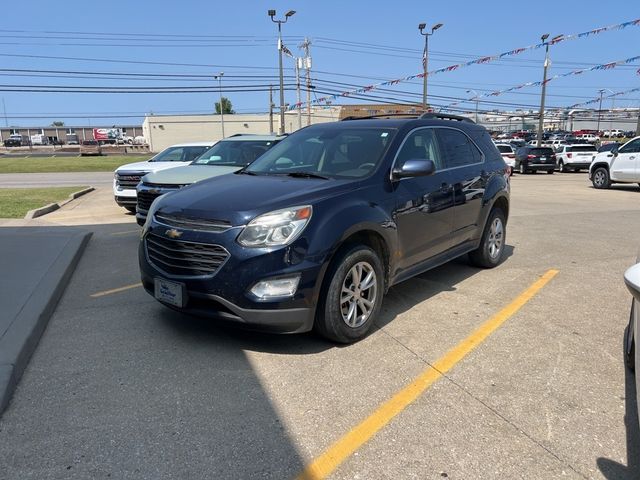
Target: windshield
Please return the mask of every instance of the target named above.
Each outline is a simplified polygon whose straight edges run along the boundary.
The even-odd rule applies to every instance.
[[[242,167],[250,164],[275,144],[275,140],[228,140],[226,141],[221,141],[205,152],[191,164],[195,165],[228,166],[237,166]]]
[[[191,162],[211,147],[205,146],[184,146],[182,147],[170,147],[153,157],[150,161],[153,162]]]
[[[308,129],[303,129],[288,137],[267,152],[247,168],[246,172],[269,175],[311,174],[329,178],[358,178],[366,176],[375,170],[380,162],[384,152],[395,134],[395,129],[377,128],[332,128],[315,127]]]

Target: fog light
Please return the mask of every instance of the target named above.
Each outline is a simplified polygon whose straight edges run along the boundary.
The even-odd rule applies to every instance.
[[[274,298],[290,297],[295,294],[301,277],[297,275],[292,277],[281,278],[264,280],[257,283],[251,288],[250,292],[256,297],[261,300],[266,300]]]

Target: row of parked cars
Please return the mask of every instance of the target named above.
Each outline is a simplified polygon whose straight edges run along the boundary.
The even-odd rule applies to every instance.
[[[499,264],[504,255],[510,191],[508,169],[486,130],[466,118],[427,113],[419,118],[353,119],[310,126],[286,136],[237,135],[217,142],[176,145],[146,161],[117,168],[113,185],[116,202],[133,212],[143,228],[139,252],[142,282],[146,290],[168,308],[283,334],[314,330],[335,342],[351,343],[365,336],[379,315],[384,294],[393,285],[466,253],[478,267],[490,268]]]

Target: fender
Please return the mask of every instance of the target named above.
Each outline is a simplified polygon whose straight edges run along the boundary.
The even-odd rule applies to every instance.
[[[479,226],[477,233],[477,239],[479,240],[482,234],[488,216],[495,203],[500,199],[505,199],[499,201],[506,201],[508,209],[509,200],[510,185],[506,177],[502,174],[494,174],[489,180],[482,200],[482,204],[477,225]],[[508,210],[505,213],[506,217],[504,222],[508,222]]]

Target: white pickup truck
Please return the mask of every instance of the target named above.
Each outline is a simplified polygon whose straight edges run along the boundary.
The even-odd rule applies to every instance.
[[[592,182],[594,187],[598,189],[605,189],[610,187],[614,183],[640,183],[640,135],[629,141],[617,149],[601,152],[596,155],[589,169],[589,177]]]

